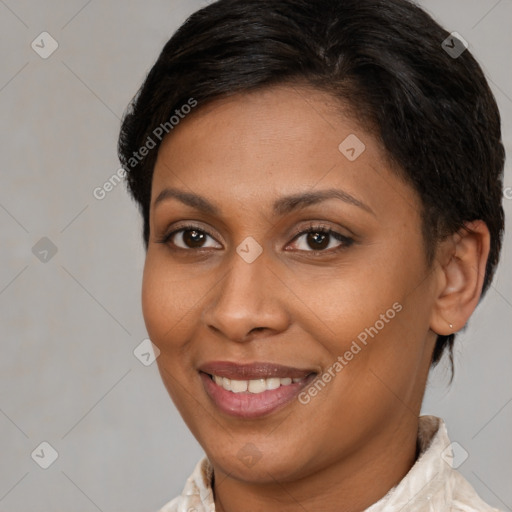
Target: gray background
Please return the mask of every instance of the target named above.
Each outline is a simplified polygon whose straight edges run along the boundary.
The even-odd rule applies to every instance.
[[[116,142],[122,113],[170,35],[202,2],[197,0],[107,1],[71,1],[0,0],[0,115],[2,130],[0,218],[2,262],[0,266],[0,317],[2,333],[0,371],[0,511],[154,511],[178,493],[202,452],[175,410],[161,382],[155,364],[145,367],[132,352],[147,337],[140,308],[140,289],[144,257],[138,213],[121,183],[99,201],[92,193],[117,171]],[[508,229],[500,267],[490,292],[457,342],[455,382],[449,388],[446,363],[432,373],[422,412],[445,418],[452,438],[470,455],[459,468],[485,500],[503,510],[512,510],[512,346],[509,341],[512,312],[511,233]],[[461,33],[485,69],[503,114],[504,138],[509,154],[512,148],[511,0],[424,0],[421,4],[450,30]],[[56,52],[44,60],[31,47],[31,42],[45,30],[60,44]],[[45,471],[30,456],[43,440],[49,442],[59,454],[55,462]],[[31,248],[45,236],[57,247],[57,254],[36,257]],[[504,205],[510,221],[512,188]],[[512,187],[511,168],[507,163],[506,186]],[[49,450],[38,458],[48,460]]]

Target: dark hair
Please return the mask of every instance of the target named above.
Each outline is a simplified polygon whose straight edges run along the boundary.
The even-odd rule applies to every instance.
[[[505,152],[501,140],[500,115],[493,95],[479,65],[458,38],[452,36],[419,7],[407,0],[219,0],[191,15],[166,44],[125,114],[119,140],[119,156],[127,175],[128,187],[143,216],[143,239],[147,250],[149,235],[149,211],[152,175],[160,142],[176,125],[188,105],[203,105],[216,99],[280,84],[305,84],[329,93],[347,106],[362,126],[377,136],[398,174],[418,192],[422,202],[423,231],[428,262],[432,265],[436,244],[442,237],[460,230],[466,221],[483,220],[491,232],[491,245],[481,297],[488,289],[498,262],[504,225],[502,187]],[[431,363],[436,364],[447,346],[453,370],[453,344],[455,335],[438,335]]]

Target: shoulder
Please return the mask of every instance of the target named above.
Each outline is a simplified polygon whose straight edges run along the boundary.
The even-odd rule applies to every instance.
[[[378,502],[369,508],[366,512],[385,512],[393,510],[414,510],[420,512],[434,511],[439,512],[501,512],[483,501],[471,485],[455,467],[454,460],[454,443],[450,442],[444,420],[433,416],[420,416],[418,428],[418,441],[419,455],[413,466],[403,479]]]
[[[206,455],[196,465],[192,473],[188,478],[181,494],[167,503],[160,509],[156,512],[188,512],[192,510],[195,512],[214,512],[215,508],[211,483],[212,481],[213,469]]]
[[[179,512],[179,511],[178,507],[182,498],[181,496],[178,496],[167,503],[160,509],[156,512]]]
[[[450,477],[453,486],[452,497],[452,506],[451,511],[456,512],[501,512],[500,510],[489,505],[483,501],[469,482],[456,470],[452,470]]]

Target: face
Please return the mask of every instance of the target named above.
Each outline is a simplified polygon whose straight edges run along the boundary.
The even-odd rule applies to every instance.
[[[145,265],[142,296],[143,312],[149,336],[160,352],[157,362],[165,386],[186,423],[219,471],[245,481],[295,480],[332,465],[375,459],[392,445],[397,433],[416,424],[435,337],[429,326],[435,286],[426,262],[418,196],[391,170],[377,141],[362,127],[342,114],[339,104],[327,94],[303,88],[281,86],[212,102],[182,121],[160,147],[152,181],[149,243]]]

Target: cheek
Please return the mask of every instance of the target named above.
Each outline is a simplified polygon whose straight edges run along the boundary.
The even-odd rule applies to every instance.
[[[187,381],[187,374],[190,370],[191,366],[187,352],[188,342],[191,338],[193,328],[197,320],[195,316],[197,312],[194,307],[198,300],[199,283],[197,279],[190,279],[163,258],[149,250],[146,257],[144,268],[142,286],[142,311],[147,331],[150,339],[160,349],[160,354],[156,361],[162,380],[172,400],[187,424],[194,415],[191,409],[187,393],[183,393],[183,383]]]
[[[163,351],[169,350],[181,340],[186,339],[188,332],[196,320],[195,316],[197,313],[194,306],[202,292],[201,279],[185,277],[183,272],[171,265],[162,258],[148,251],[144,268],[142,286],[142,310],[146,328],[151,339]]]
[[[328,359],[323,364],[333,364],[338,357],[346,354],[347,366],[343,371],[348,382],[366,378],[370,368],[380,369],[391,379],[394,374],[398,380],[405,375],[413,373],[424,356],[426,335],[428,331],[429,310],[431,303],[428,275],[420,238],[417,244],[401,242],[398,235],[394,244],[383,244],[379,251],[373,250],[371,258],[364,258],[356,254],[334,271],[316,271],[314,278],[300,271],[286,277],[292,283],[294,293],[305,305],[303,315],[298,315],[303,329],[310,332],[328,351]]]
[[[379,331],[393,322],[397,309],[392,306],[403,299],[405,285],[402,279],[394,275],[394,270],[371,262],[359,262],[358,264],[350,263],[328,271],[315,271],[315,275],[297,272],[282,279],[289,283],[295,297],[297,297],[302,305],[303,312],[296,315],[297,321],[316,338],[323,337],[326,344],[331,346],[330,352],[335,353],[348,349],[348,345],[362,333],[376,324]]]
[[[430,346],[427,341],[429,310],[428,285],[426,281],[420,285],[412,286],[413,282],[417,283],[421,273],[416,267],[408,270],[405,264],[402,274],[392,271],[366,274],[366,286],[357,279],[344,281],[343,301],[337,301],[338,308],[332,307],[328,310],[331,320],[330,325],[333,331],[342,335],[332,341],[331,350],[335,358],[342,357],[333,389],[340,414],[347,409],[355,411],[353,420],[355,429],[358,422],[364,422],[364,417],[383,417],[392,411],[400,411],[405,405],[412,410],[419,395],[423,373],[428,365]],[[354,410],[354,404],[360,404]]]

